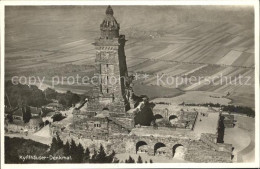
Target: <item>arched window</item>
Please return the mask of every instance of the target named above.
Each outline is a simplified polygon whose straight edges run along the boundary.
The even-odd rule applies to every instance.
[[[163,143],[159,142],[155,144],[154,147],[154,155],[156,155],[158,149],[162,147],[166,147],[167,146]]]
[[[108,111],[110,110],[106,107],[105,107],[101,110],[108,110]]]
[[[171,115],[169,118],[169,122],[170,121],[174,119],[179,118],[175,115]]]
[[[158,114],[154,115],[154,118],[157,119],[162,119],[164,117],[162,115]]]
[[[147,145],[147,143],[143,141],[140,141],[136,143],[136,154],[138,152],[140,147],[143,146]]]
[[[177,158],[182,159],[184,158],[184,150],[185,152],[183,145],[181,144],[175,144],[172,149],[172,154],[173,158]]]

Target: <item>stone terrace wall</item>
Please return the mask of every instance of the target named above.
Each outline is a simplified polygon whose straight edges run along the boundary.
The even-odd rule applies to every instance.
[[[212,148],[217,151],[222,151],[231,152],[232,150],[232,145],[230,144],[226,144],[218,143],[216,142],[216,138],[217,136],[213,134],[206,133],[202,133],[201,136],[200,140]]]
[[[187,153],[186,151],[185,157],[184,159],[191,162],[203,162],[208,163],[213,162],[220,163],[230,163],[232,154],[229,152],[220,151],[216,151],[212,149],[204,143],[201,141],[192,141],[192,142],[189,147]]]

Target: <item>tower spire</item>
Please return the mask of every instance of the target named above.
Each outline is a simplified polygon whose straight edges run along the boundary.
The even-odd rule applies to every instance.
[[[117,24],[117,22],[113,15],[114,13],[112,7],[109,5],[106,10],[106,15],[101,24],[100,25],[101,34],[101,38],[109,39],[118,38],[119,36],[119,32],[120,26],[118,22]]]
[[[106,15],[112,15],[112,17],[114,13],[112,7],[109,5],[106,10]]]

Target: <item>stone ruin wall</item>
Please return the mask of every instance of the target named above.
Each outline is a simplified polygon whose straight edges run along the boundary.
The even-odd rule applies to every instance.
[[[164,143],[168,148],[166,152],[165,157],[172,158],[172,147],[177,144],[182,144],[185,149],[184,160],[192,162],[222,162],[231,163],[231,151],[227,152],[228,151],[218,151],[209,145],[205,144],[202,140],[195,140],[175,138],[168,138],[148,136],[140,136],[124,134],[111,135],[108,137],[102,137],[94,139],[89,138],[85,137],[79,138],[77,133],[69,133],[65,131],[63,132],[59,132],[59,136],[64,142],[74,140],[76,144],[81,143],[84,148],[88,147],[92,153],[94,149],[99,149],[101,143],[104,147],[106,152],[111,153],[113,149],[117,153],[125,153],[136,154],[136,143],[139,141],[145,141],[148,145],[148,155],[153,156],[154,154],[154,145],[159,142]],[[220,143],[220,148],[222,145]]]

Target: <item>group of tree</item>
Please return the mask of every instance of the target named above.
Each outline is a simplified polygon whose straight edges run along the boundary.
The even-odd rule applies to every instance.
[[[84,95],[80,95],[72,92],[70,91],[65,92],[67,93],[59,93],[53,89],[49,88],[48,88],[44,90],[45,95],[48,100],[53,99],[58,100],[59,103],[66,107],[70,107],[83,100],[86,98]]]
[[[53,137],[50,149],[50,153],[58,155],[56,154],[67,156],[71,156],[72,160],[70,161],[60,161],[58,162],[79,163],[116,163],[120,162],[115,158],[115,152],[113,151],[109,154],[106,153],[104,148],[102,144],[100,144],[100,148],[98,150],[94,149],[92,155],[90,152],[89,148],[87,148],[85,149],[79,142],[78,146],[73,139],[69,143],[68,141],[64,144],[63,142],[58,135],[55,137]]]
[[[245,106],[228,105],[221,105],[218,103],[215,104],[213,103],[196,104],[192,103],[187,104],[187,103],[185,104],[184,102],[179,105],[194,106],[213,107],[217,107],[220,108],[221,106],[222,110],[223,111],[224,111],[232,113],[243,114],[254,118],[255,116],[255,112],[252,108]]]
[[[25,85],[18,83],[19,84],[14,84],[10,81],[7,81],[5,84],[5,105],[12,107],[17,107],[23,105],[27,105],[35,107],[40,107],[46,104],[47,102],[47,101],[42,90],[38,89],[38,87],[34,85],[28,86],[30,85]]]
[[[141,157],[142,156],[138,156],[138,158],[136,162],[130,155],[129,158],[125,160],[125,163],[143,163],[143,161]],[[150,159],[149,162],[152,163],[154,162]],[[147,163],[147,161],[144,162]]]
[[[255,112],[252,108],[248,107],[241,106],[225,105],[223,107],[222,105],[222,110],[224,111],[237,113],[240,114],[244,114],[250,117],[254,117],[253,118],[255,117]]]
[[[5,105],[6,105],[10,107],[21,107],[21,105],[26,105],[36,107],[41,107],[51,102],[51,98],[59,101],[59,103],[66,107],[70,107],[74,105],[82,100],[85,100],[86,96],[77,94],[70,91],[68,91],[65,93],[59,93],[53,89],[49,88],[48,88],[43,91],[39,89],[36,85],[26,85],[18,83],[16,84],[12,83],[10,80],[5,82]]]
[[[30,140],[21,138],[13,138],[5,137],[5,156],[6,154],[5,162],[14,164],[15,163],[73,163],[119,163],[119,160],[114,156],[116,155],[113,150],[110,154],[106,153],[102,143],[97,151],[94,147],[92,154],[88,148],[84,148],[80,143],[76,144],[74,140],[68,141],[64,144],[58,135],[55,137],[53,137],[52,142],[50,146]],[[47,158],[43,160],[37,159],[26,159],[24,160],[19,158],[19,155],[25,156],[27,155],[44,156],[48,157],[50,155],[54,156],[67,157],[71,157],[71,160],[51,160]],[[136,161],[130,156],[128,157],[130,158],[120,162],[121,163],[147,163],[147,161],[144,161],[140,155]],[[149,163],[154,163],[150,158]]]

